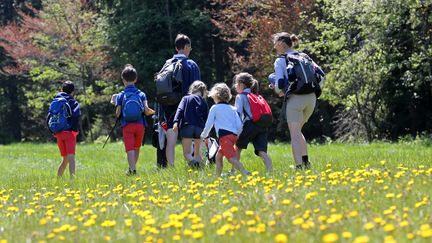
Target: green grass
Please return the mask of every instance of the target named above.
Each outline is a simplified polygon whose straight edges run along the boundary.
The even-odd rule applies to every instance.
[[[137,177],[123,176],[127,165],[122,143],[112,143],[102,149],[100,144],[77,145],[77,177],[71,181],[66,170],[64,178],[56,178],[56,172],[60,159],[56,144],[17,144],[0,147],[0,241],[21,242],[56,241],[64,239],[71,242],[112,240],[126,242],[163,240],[170,243],[174,239],[185,241],[222,242],[272,242],[278,234],[285,234],[290,242],[316,242],[333,238],[328,234],[335,233],[339,242],[352,242],[366,235],[371,242],[381,242],[392,238],[399,242],[429,242],[432,238],[431,194],[432,178],[432,148],[424,145],[375,143],[371,144],[335,144],[310,146],[310,155],[313,165],[313,170],[298,172],[294,170],[290,144],[269,145],[269,153],[274,163],[274,172],[266,175],[263,163],[255,156],[251,147],[242,154],[242,161],[248,169],[257,172],[249,178],[238,176],[227,178],[215,178],[213,166],[197,171],[189,169],[181,158],[181,147],[177,146],[176,167],[162,170],[155,167],[155,151],[149,144],[142,147]],[[225,171],[231,167],[226,162]]]

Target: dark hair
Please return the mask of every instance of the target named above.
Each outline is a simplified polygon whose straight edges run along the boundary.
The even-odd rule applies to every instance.
[[[296,35],[293,34],[291,35],[286,32],[281,32],[273,35],[273,40],[274,42],[279,41],[281,41],[285,43],[290,48],[294,46],[298,43],[299,39]]]
[[[122,79],[126,81],[127,82],[132,82],[136,80],[137,78],[137,73],[134,67],[130,64],[126,64],[121,74]]]
[[[71,94],[75,89],[74,85],[72,81],[64,81],[62,85],[62,91],[68,94]]]
[[[254,78],[252,86],[250,88],[252,93],[257,95],[259,92],[259,84],[257,80],[255,79]]]
[[[177,50],[181,50],[185,48],[186,45],[191,45],[191,41],[189,37],[183,34],[178,34],[176,37],[175,42],[175,46]]]
[[[252,88],[255,82],[257,82],[253,77],[252,75],[246,72],[242,72],[236,75],[235,76],[235,83],[241,83],[245,85],[247,89],[248,88]]]

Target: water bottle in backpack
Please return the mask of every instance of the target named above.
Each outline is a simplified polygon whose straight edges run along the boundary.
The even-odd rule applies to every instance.
[[[54,98],[50,105],[48,113],[48,127],[51,132],[55,133],[71,129],[72,127],[70,119],[72,114],[72,111],[70,106],[68,103],[67,99],[63,97],[58,97]]]
[[[138,121],[143,115],[144,107],[143,103],[140,96],[140,92],[138,91],[136,92],[126,92],[123,94],[122,109],[122,116],[125,121],[130,122]]]

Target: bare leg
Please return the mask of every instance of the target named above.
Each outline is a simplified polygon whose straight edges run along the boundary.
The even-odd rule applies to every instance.
[[[260,151],[258,153],[259,155],[263,160],[266,167],[267,172],[271,172],[273,170],[272,161],[271,159],[266,152]]]
[[[301,155],[303,156],[308,155],[307,144],[306,140],[303,134],[301,132],[302,144]]]
[[[129,150],[131,151],[127,151],[127,158],[129,166],[129,169],[133,171],[134,170],[136,170],[136,160],[137,156],[136,155],[136,151],[134,150]]]
[[[137,163],[138,162],[140,150],[140,148],[136,148],[138,149],[135,149],[135,168]]]
[[[68,164],[68,160],[67,156],[63,156],[62,159],[62,161],[58,168],[57,176],[58,175],[60,178],[63,174],[65,169]]]
[[[182,139],[183,155],[184,157],[188,162],[194,159],[192,155],[192,139],[190,138],[184,138]]]
[[[70,175],[71,177],[75,176],[75,155],[73,154],[69,154],[67,155],[67,159],[69,162],[69,169]]]
[[[239,161],[241,160],[240,158],[241,156],[241,151],[243,150],[237,147],[237,157]],[[234,174],[236,169],[234,165],[232,163],[232,167],[230,173]]]
[[[238,170],[243,174],[245,175],[249,175],[251,173],[245,169],[242,164],[236,157],[233,157],[227,160],[234,166],[232,167],[234,167]]]
[[[301,165],[302,163],[302,155],[304,144],[304,138],[301,132],[301,128],[300,123],[294,122],[289,122],[288,125],[290,133],[291,138],[291,142],[293,154],[294,159],[296,163],[296,165]]]
[[[195,160],[201,163],[203,161],[202,156],[202,143],[201,139],[194,139],[194,156]]]
[[[223,167],[223,156],[221,152],[219,152],[221,151],[217,152],[215,160],[216,166],[216,174],[217,176],[221,176],[222,171]]]
[[[174,165],[175,155],[175,147],[177,139],[178,132],[173,131],[173,129],[168,129],[166,133],[167,142],[166,147],[166,154],[167,160],[169,165],[173,166]]]

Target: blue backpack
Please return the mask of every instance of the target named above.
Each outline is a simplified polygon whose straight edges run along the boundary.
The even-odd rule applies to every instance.
[[[70,105],[68,103],[67,99],[63,97],[57,97],[55,98],[54,98],[50,105],[48,113],[48,127],[51,132],[56,133],[62,131],[71,129],[72,127],[69,117],[70,119],[72,112]]]
[[[135,92],[126,92],[123,94],[122,109],[122,117],[123,117],[125,121],[130,122],[138,121],[142,116],[144,110],[144,106],[139,94],[140,94],[140,90]]]

